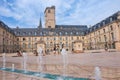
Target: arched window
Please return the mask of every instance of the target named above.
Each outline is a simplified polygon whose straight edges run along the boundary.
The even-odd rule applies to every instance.
[[[23,42],[24,41],[27,39],[23,38]]]

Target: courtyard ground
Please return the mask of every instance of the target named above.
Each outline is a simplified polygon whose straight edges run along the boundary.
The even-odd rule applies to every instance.
[[[42,72],[47,73],[55,74],[59,74],[61,75],[65,74],[69,76],[79,77],[88,78],[94,78],[94,71],[95,67],[99,67],[101,72],[102,80],[120,80],[120,52],[104,52],[100,53],[83,53],[77,54],[71,53],[67,55],[68,63],[66,67],[66,69],[64,73],[62,55],[52,55],[54,54],[43,56],[43,60],[42,65],[43,69]],[[50,79],[45,79],[32,76],[29,76],[21,74],[13,73],[2,71],[0,71],[0,80],[48,80]],[[23,69],[23,64],[22,66],[23,61],[23,57],[12,57],[17,55],[15,54],[17,53],[13,53],[9,54],[6,54],[6,67],[7,67],[11,68],[12,64],[15,64],[15,68],[19,69]],[[38,57],[31,53],[26,53],[28,54],[27,65],[27,70],[30,71],[38,71]],[[2,56],[0,53],[0,67],[2,67]]]

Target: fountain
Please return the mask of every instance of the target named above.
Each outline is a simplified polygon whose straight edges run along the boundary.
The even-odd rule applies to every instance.
[[[12,64],[12,71],[14,71],[14,64]]]
[[[23,65],[24,73],[27,73],[27,54],[25,53],[23,53]]]
[[[41,47],[38,55],[39,57],[38,63],[39,61],[39,70],[42,71],[42,61],[43,63],[42,59],[43,61],[42,56],[42,51],[43,51]]]
[[[14,66],[14,64],[12,64],[12,70],[10,71],[14,72],[15,71]],[[12,74],[12,78],[15,78],[15,76],[13,72]]]
[[[41,47],[40,48],[38,52],[38,60],[37,58],[38,62],[37,60],[38,64],[38,73],[34,75],[39,76],[43,76],[43,74],[41,74],[41,73],[43,69],[42,65],[43,61],[42,57],[43,53],[43,51]]]
[[[6,67],[6,56],[5,58],[6,54],[4,53],[2,54],[3,62],[3,69],[7,68]]]
[[[95,67],[95,80],[102,80],[101,77],[101,72],[99,67]]]
[[[62,56],[63,64],[63,77],[67,76],[66,73],[68,62],[68,58],[66,49],[63,48],[61,52]],[[60,80],[62,79],[60,78],[59,78]]]

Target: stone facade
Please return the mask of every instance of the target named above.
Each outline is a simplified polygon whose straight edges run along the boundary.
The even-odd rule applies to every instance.
[[[120,50],[120,44],[119,46],[120,42],[120,21],[119,16],[120,18],[120,12],[118,12],[108,18],[93,26],[88,29],[90,30],[88,30],[86,35],[85,36],[85,42],[84,42],[86,50],[87,49],[104,49],[106,48],[111,49],[115,49]]]
[[[18,43],[16,39],[16,37],[13,30],[11,29],[1,21],[0,22],[0,53],[7,52],[7,53],[11,52],[15,52],[18,45]]]
[[[30,52],[34,52],[32,51],[37,50],[38,45],[41,45],[37,42],[39,42],[43,41],[45,45],[45,49],[44,47],[46,53],[49,53],[55,50],[55,52],[56,50],[59,54],[61,50],[63,45],[67,50],[77,52],[82,52],[85,50],[89,50],[108,49],[114,49],[119,51],[120,49],[120,12],[118,12],[105,19],[98,23],[94,25],[89,28],[85,25],[56,25],[55,22],[55,7],[53,6],[51,7],[47,7],[45,10],[45,28],[42,28],[41,21],[40,21],[38,28],[18,28],[10,29],[9,27],[5,28],[6,25],[2,22],[0,24],[0,43],[1,47],[0,48],[0,52],[15,52],[15,50],[20,50]],[[7,49],[7,46],[11,46],[13,47],[8,47]]]

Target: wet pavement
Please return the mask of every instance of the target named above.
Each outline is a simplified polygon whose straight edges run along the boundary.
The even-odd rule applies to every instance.
[[[37,66],[41,65],[42,66],[42,70],[40,72],[53,74],[64,75],[76,77],[83,78],[87,78],[94,79],[94,70],[97,65],[100,68],[101,72],[102,80],[120,80],[120,52],[105,52],[103,53],[91,53],[73,54],[68,54],[67,56],[68,64],[64,66],[62,58],[62,55],[47,55],[42,57],[42,64],[38,64],[38,56],[34,56],[34,54],[30,53],[26,53],[28,54],[27,65],[27,69],[28,71],[32,71],[39,72],[39,67]],[[0,70],[0,80],[49,80],[51,79],[37,77],[33,76],[30,76],[22,74],[15,73],[9,72],[4,71]],[[15,68],[18,69],[23,69],[23,57],[12,57],[17,55],[16,54],[12,54],[6,54],[6,67],[11,68],[13,63],[14,65],[15,63]],[[2,67],[2,57],[1,57],[0,58],[0,67]],[[0,57],[1,55],[0,53]]]

